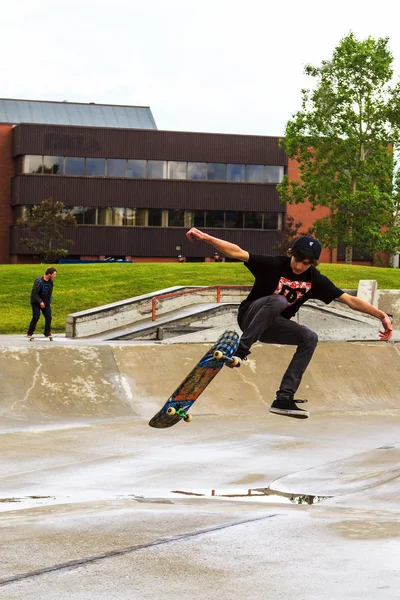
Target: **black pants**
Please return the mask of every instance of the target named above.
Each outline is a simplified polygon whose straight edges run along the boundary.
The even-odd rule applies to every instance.
[[[295,394],[301,382],[302,377],[312,357],[318,342],[318,335],[310,329],[291,320],[285,318],[280,315],[288,306],[288,301],[281,295],[271,295],[254,301],[240,317],[238,321],[243,333],[240,340],[240,346],[247,350],[257,341],[265,343],[289,345],[296,345],[297,349],[283,377],[277,394],[277,398]]]
[[[51,324],[52,318],[51,309],[51,305],[46,305],[42,309],[38,303],[32,303],[32,319],[30,323],[28,331],[28,335],[33,335],[38,321],[40,317],[40,311],[44,315],[45,321],[44,335],[47,336],[51,333]]]

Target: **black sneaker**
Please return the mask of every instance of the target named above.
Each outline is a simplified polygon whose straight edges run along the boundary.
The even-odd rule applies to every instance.
[[[272,404],[269,410],[272,413],[299,419],[304,419],[309,417],[309,413],[307,410],[301,409],[296,405],[299,403],[306,403],[307,400],[294,399],[293,396],[288,396],[290,397],[280,399],[276,399]]]
[[[244,349],[239,346],[237,350],[235,352],[232,357],[232,361],[226,363],[226,365],[230,368],[237,368],[241,366],[243,361],[247,360],[247,357],[250,353],[251,352],[245,349]]]

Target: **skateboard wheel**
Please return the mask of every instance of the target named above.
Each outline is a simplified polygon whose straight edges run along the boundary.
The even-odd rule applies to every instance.
[[[175,408],[171,407],[169,407],[166,412],[170,416],[172,416],[176,414],[176,412]]]
[[[193,418],[191,414],[186,414],[185,418],[184,416],[184,421],[189,423],[190,422],[191,422]]]
[[[233,366],[237,366],[239,364],[239,360],[235,357],[234,357],[231,359],[232,363]]]
[[[221,351],[215,351],[214,353],[214,357],[216,360],[220,360],[221,359],[223,355]]]

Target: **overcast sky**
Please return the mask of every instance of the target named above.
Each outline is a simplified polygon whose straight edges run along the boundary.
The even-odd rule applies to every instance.
[[[396,0],[337,0],[331,3],[320,0],[275,1],[267,0],[129,0],[69,0],[62,2],[51,0],[3,0],[0,19],[0,97],[150,106],[158,129],[268,135],[282,135],[288,118],[300,107],[301,88],[310,85],[302,72],[306,63],[319,65],[322,60],[329,58],[342,37],[352,30],[358,38],[388,36],[395,59],[395,78],[400,76],[400,2]]]

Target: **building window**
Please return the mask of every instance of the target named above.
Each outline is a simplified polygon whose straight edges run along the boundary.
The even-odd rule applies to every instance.
[[[43,157],[41,156],[27,155],[24,157],[23,172],[26,173],[42,173],[42,169]]]
[[[259,183],[265,183],[265,169],[264,165],[246,165],[246,182]]]
[[[107,159],[107,176],[116,177],[124,177],[126,174],[126,159]]]
[[[64,160],[62,156],[43,156],[43,173],[48,174],[64,174]]]
[[[193,226],[196,227],[204,227],[205,225],[205,211],[203,210],[195,210],[193,216]]]
[[[95,207],[85,207],[83,215],[84,219],[84,224],[87,225],[85,224],[97,225],[97,208]]]
[[[168,226],[173,227],[184,227],[185,225],[185,211],[182,209],[169,209],[168,212]]]
[[[245,214],[241,211],[226,211],[225,216],[225,227],[228,228],[243,228],[243,214]]]
[[[105,176],[105,162],[106,162],[104,158],[86,158],[86,176]]]
[[[130,226],[135,226],[136,224],[136,209],[132,208],[125,208],[124,221],[123,225]]]
[[[227,165],[222,163],[207,163],[207,179],[211,181],[226,181]]]
[[[245,165],[243,164],[228,164],[227,167],[227,180],[230,181],[240,182],[245,181]]]
[[[172,161],[168,161],[168,179],[186,179],[186,173],[187,163],[185,162]]]
[[[278,230],[279,214],[277,213],[264,213],[263,229],[265,229]]]
[[[148,170],[147,177],[153,179],[161,179],[166,178],[167,168],[167,161],[152,160],[148,160],[147,166]]]
[[[146,160],[128,160],[127,167],[127,176],[135,178],[146,178]]]
[[[157,227],[162,225],[162,211],[161,209],[151,208],[153,209],[148,209],[148,226],[157,226]]]
[[[224,211],[206,211],[206,227],[214,227],[223,228],[224,226]]]
[[[261,212],[256,212],[250,211],[245,213],[244,217],[245,215],[244,226],[245,228],[256,229],[262,229],[263,217],[263,213]]]
[[[85,159],[78,157],[65,157],[65,175],[85,175]]]
[[[188,179],[193,180],[207,180],[207,164],[200,162],[188,162]]]
[[[284,167],[280,166],[268,166],[267,164],[266,169],[266,173],[265,182],[270,183],[275,183],[277,184],[281,182],[284,174]]]

